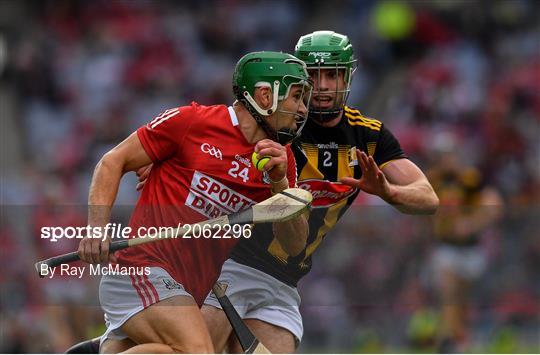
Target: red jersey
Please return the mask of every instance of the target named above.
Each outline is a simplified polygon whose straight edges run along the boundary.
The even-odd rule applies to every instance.
[[[261,174],[250,161],[255,145],[247,142],[238,125],[236,114],[232,108],[223,105],[203,106],[194,102],[190,105],[168,110],[155,118],[148,124],[138,129],[137,134],[145,150],[154,163],[151,173],[140,196],[130,221],[130,226],[134,232],[141,226],[176,226],[180,223],[184,224],[193,223],[242,210],[271,196],[270,187]],[[201,238],[163,240],[116,252],[120,265],[137,266],[157,266],[163,268],[193,296],[200,306],[220,274],[222,265],[239,239],[207,239]],[[291,188],[296,185],[296,165],[291,148],[287,145],[288,163],[288,177]]]

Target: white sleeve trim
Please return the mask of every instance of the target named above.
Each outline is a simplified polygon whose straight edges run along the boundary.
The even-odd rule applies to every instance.
[[[237,116],[232,106],[228,106],[228,109],[231,120],[233,126],[237,126],[239,124]]]

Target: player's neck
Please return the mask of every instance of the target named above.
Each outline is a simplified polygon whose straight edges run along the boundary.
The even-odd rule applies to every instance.
[[[253,144],[267,137],[266,133],[264,131],[257,123],[245,107],[240,104],[236,103],[232,106],[238,118],[239,127],[247,142]]]

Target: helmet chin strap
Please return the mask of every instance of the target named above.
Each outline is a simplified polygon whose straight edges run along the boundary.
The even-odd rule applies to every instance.
[[[276,131],[265,121],[260,122],[258,121],[259,125],[265,132],[268,137],[273,140],[283,145],[290,143],[298,137],[297,132],[289,128],[282,128]]]
[[[284,128],[280,129],[276,132],[277,136],[277,140],[280,144],[284,145],[292,142],[298,137],[297,132],[294,131],[288,128]]]
[[[293,141],[297,136],[296,132],[288,128],[283,128],[276,131],[252,108],[248,104],[247,106],[248,110],[255,119],[259,125],[270,139],[279,143],[283,145],[287,144]]]
[[[247,91],[241,92],[239,87],[233,87],[233,92],[235,97],[237,101],[241,102],[258,124],[263,130],[269,138],[275,141],[278,141],[277,133],[266,123],[263,117],[269,115],[274,112],[277,107],[277,98],[279,86],[279,82],[275,81],[274,84],[274,95],[273,106],[268,110],[262,110],[259,106]]]
[[[328,122],[338,117],[339,115],[342,111],[342,109],[323,111],[312,108],[310,108],[309,111],[309,118],[323,122]]]
[[[281,143],[279,140],[278,133],[264,120],[262,115],[255,109],[245,97],[238,95],[236,97],[239,102],[241,102],[258,124],[263,130],[268,137],[273,140]]]

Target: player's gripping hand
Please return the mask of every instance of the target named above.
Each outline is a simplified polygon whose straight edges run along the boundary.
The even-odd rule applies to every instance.
[[[142,167],[136,171],[136,175],[138,178],[138,183],[136,186],[136,190],[138,191],[142,190],[150,173],[153,164],[149,164],[149,165]]]
[[[116,258],[113,253],[109,254],[110,241],[110,237],[102,238],[95,238],[91,236],[87,236],[79,242],[78,254],[81,260],[93,264],[97,264],[108,261],[113,262],[117,262]]]
[[[376,195],[386,200],[391,197],[391,186],[381,169],[380,170],[372,156],[369,156],[364,152],[357,149],[358,161],[362,172],[362,176],[359,180],[349,177],[340,178],[340,181],[345,184],[353,187],[357,187],[370,194]]]
[[[278,182],[282,180],[286,177],[287,169],[287,152],[286,148],[282,145],[269,139],[264,139],[256,143],[254,150],[258,155],[259,158],[266,156],[270,157],[270,159],[264,166],[263,170],[267,172],[269,177],[271,181]]]

